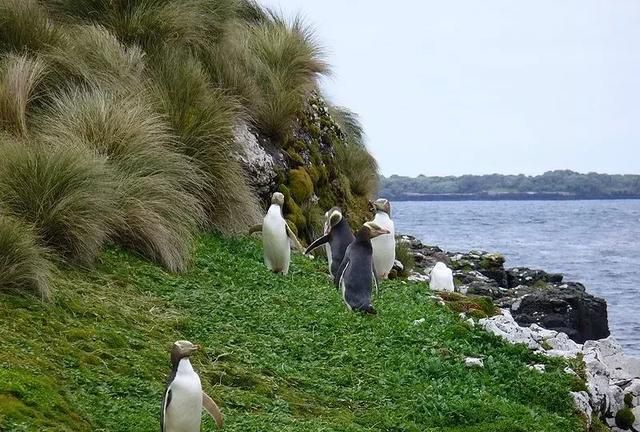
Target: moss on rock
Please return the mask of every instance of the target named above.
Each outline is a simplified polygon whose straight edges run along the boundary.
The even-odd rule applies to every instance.
[[[311,198],[314,191],[312,179],[304,169],[294,169],[289,172],[288,183],[292,198],[298,203],[303,203]]]

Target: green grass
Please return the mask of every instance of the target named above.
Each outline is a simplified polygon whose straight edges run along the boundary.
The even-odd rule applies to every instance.
[[[108,250],[99,257],[96,270],[90,273],[67,269],[54,278],[55,300],[46,304],[13,294],[0,294],[0,431],[156,431],[165,376],[169,373],[168,348],[175,339],[187,339],[205,346],[204,352],[192,359],[207,392],[218,401],[226,417],[227,431],[564,431],[583,430],[568,394],[572,378],[563,372],[564,362],[539,358],[521,346],[509,346],[478,329],[470,329],[453,314],[431,302],[424,284],[385,282],[375,304],[379,314],[373,318],[347,312],[325,274],[325,263],[296,256],[289,277],[274,276],[263,267],[260,244],[246,240],[227,240],[212,235],[199,240],[192,270],[177,276],[119,250]],[[462,363],[465,356],[483,356],[485,369],[466,369]],[[526,367],[531,363],[546,362],[548,372],[542,375]],[[216,430],[208,419],[202,430]],[[425,318],[423,325],[413,326],[413,320]]]

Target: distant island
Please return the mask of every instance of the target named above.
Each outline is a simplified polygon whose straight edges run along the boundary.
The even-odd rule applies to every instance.
[[[421,175],[415,178],[395,175],[380,178],[380,195],[392,200],[401,201],[446,201],[469,200],[564,200],[587,199],[640,199],[640,175],[614,175],[593,173],[583,174],[568,170],[554,170],[537,176],[492,174],[488,175],[471,175],[438,177]]]

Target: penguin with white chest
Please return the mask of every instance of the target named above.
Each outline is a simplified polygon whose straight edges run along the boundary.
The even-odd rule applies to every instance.
[[[395,260],[395,228],[394,223],[391,218],[391,207],[388,199],[379,199],[374,202],[370,202],[370,209],[375,212],[375,216],[373,222],[382,228],[388,231],[389,234],[381,235],[371,240],[373,248],[373,257],[375,270],[378,277],[382,279],[387,279],[390,272],[393,267]]]
[[[305,255],[325,243],[330,274],[334,277],[343,259],[346,249],[352,243],[355,238],[350,228],[339,207],[334,207],[325,214],[325,224],[324,235],[312,242],[310,246],[305,251]]]
[[[454,292],[455,288],[453,278],[453,273],[451,269],[446,266],[443,262],[437,262],[433,268],[430,273],[430,287],[433,291]]]
[[[167,385],[163,399],[161,415],[161,432],[200,432],[202,413],[203,408],[213,417],[218,428],[223,427],[223,417],[217,405],[202,389],[200,378],[193,368],[189,359],[192,354],[198,350],[199,346],[187,341],[176,341],[172,347],[171,356],[172,370]]]
[[[373,314],[377,313],[371,304],[372,286],[378,286],[373,266],[373,251],[371,240],[390,232],[371,221],[365,223],[357,233],[354,240],[348,247],[342,262],[334,278],[334,283],[341,293],[344,302],[350,310],[358,311]]]
[[[258,231],[262,231],[262,235],[264,259],[265,264],[269,269],[275,273],[281,273],[286,276],[289,270],[291,249],[291,241],[297,249],[302,251],[303,249],[294,233],[283,216],[284,195],[279,192],[275,192],[272,197],[271,204],[263,220],[262,224],[252,228],[250,234]]]

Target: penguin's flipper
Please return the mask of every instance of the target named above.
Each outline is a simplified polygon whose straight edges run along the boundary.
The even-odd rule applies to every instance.
[[[338,290],[340,287],[340,283],[343,277],[345,271],[348,266],[350,260],[349,259],[349,246],[341,263],[339,267],[334,276],[334,284]]]
[[[289,225],[289,221],[285,221],[287,235],[291,240],[296,250],[300,251],[301,253],[305,253],[305,251],[294,232]]]
[[[254,226],[249,229],[249,235],[250,235],[256,232],[261,232],[262,230],[262,224],[259,224]]]
[[[161,413],[161,417],[160,421],[161,425],[161,432],[165,432],[166,428],[165,425],[167,408],[169,407],[172,397],[172,392],[170,388],[168,388],[165,393],[165,396],[163,400],[163,404]]]
[[[208,396],[205,392],[202,392],[203,407],[207,412],[215,421],[218,429],[222,428],[224,423],[223,416],[219,408],[212,398]]]
[[[309,253],[313,250],[329,242],[329,234],[327,234],[317,239],[310,244],[304,252],[304,254],[308,254]]]
[[[376,272],[375,264],[372,259],[372,271],[373,281],[375,289],[375,295],[378,296],[379,292],[379,279],[377,275],[377,270]]]

